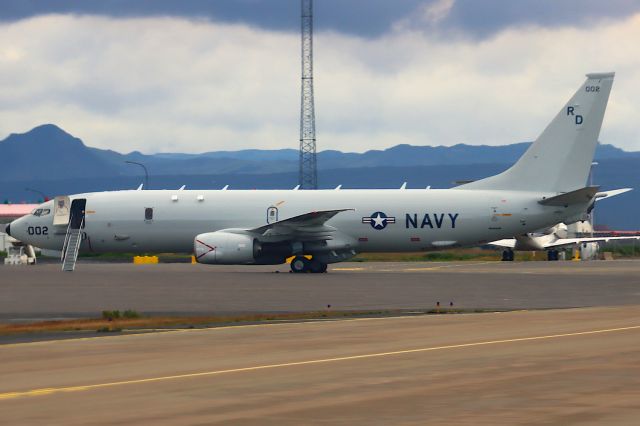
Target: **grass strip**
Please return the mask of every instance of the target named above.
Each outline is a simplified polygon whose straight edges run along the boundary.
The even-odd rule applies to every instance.
[[[227,315],[197,316],[190,317],[152,316],[136,318],[122,318],[112,319],[98,318],[63,320],[41,321],[17,324],[11,323],[0,324],[0,336],[53,332],[72,332],[76,331],[119,332],[125,330],[145,330],[167,328],[187,328],[223,326],[284,321],[297,321],[327,319],[381,317],[390,316],[470,313],[495,312],[480,309],[468,310],[442,307],[438,309],[404,311],[398,310],[350,311],[318,311],[299,313],[291,313]]]

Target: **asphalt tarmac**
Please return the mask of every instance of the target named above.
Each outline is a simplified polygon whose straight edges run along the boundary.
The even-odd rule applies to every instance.
[[[504,424],[586,425],[637,424],[640,414],[640,306],[366,319],[246,326],[7,345],[0,345],[0,411],[3,424],[37,425],[170,424],[298,425],[317,424],[345,425]]]
[[[328,274],[288,274],[288,266],[219,266],[179,264],[140,265],[80,262],[73,273],[61,273],[59,265],[47,264],[32,266],[0,266],[0,321],[61,318],[96,317],[104,310],[131,309],[147,314],[180,315],[201,315],[258,312],[294,312],[324,310],[330,305],[333,310],[427,310],[436,306],[437,302],[463,309],[529,309],[629,305],[640,305],[640,261],[636,260],[582,262],[483,262],[342,263],[331,266]]]

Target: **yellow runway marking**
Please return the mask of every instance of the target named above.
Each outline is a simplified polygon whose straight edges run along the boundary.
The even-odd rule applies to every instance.
[[[640,325],[596,330],[540,336],[506,339],[441,346],[356,355],[312,360],[263,365],[222,370],[218,370],[148,378],[140,379],[75,386],[35,389],[31,390],[0,393],[0,400],[6,400],[31,396],[40,396],[61,393],[74,392],[127,385],[149,383],[219,375],[298,366],[322,364],[344,361],[356,360],[437,351],[510,343],[554,339],[565,337],[581,336],[616,332],[640,329]]]
[[[415,268],[410,268],[402,270],[405,272],[416,272],[420,271],[437,270],[443,268],[443,266],[437,266],[433,267]]]
[[[452,268],[470,266],[475,266],[487,264],[496,264],[496,261],[483,261],[481,262],[475,262],[463,264],[451,264],[439,265],[424,267],[404,268],[400,267],[396,269],[391,269],[387,268],[383,269],[379,269],[362,267],[340,267],[332,268],[332,271],[354,271],[377,272],[414,272],[427,271],[438,270],[448,268]]]
[[[490,261],[486,262],[477,262],[470,264],[451,264],[428,267],[408,268],[399,271],[406,272],[416,272],[423,271],[436,270],[448,268],[452,268],[468,266],[476,266],[491,263],[497,263],[494,261]]]

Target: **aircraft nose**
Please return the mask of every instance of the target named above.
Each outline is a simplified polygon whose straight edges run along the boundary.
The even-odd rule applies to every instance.
[[[10,224],[7,224],[5,228],[5,233],[10,236],[11,236],[10,231]]]

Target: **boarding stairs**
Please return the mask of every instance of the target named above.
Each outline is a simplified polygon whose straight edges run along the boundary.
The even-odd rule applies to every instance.
[[[84,227],[84,211],[80,220],[74,220],[73,215],[70,219],[61,256],[62,266],[62,271],[74,271],[82,239],[82,230]]]

